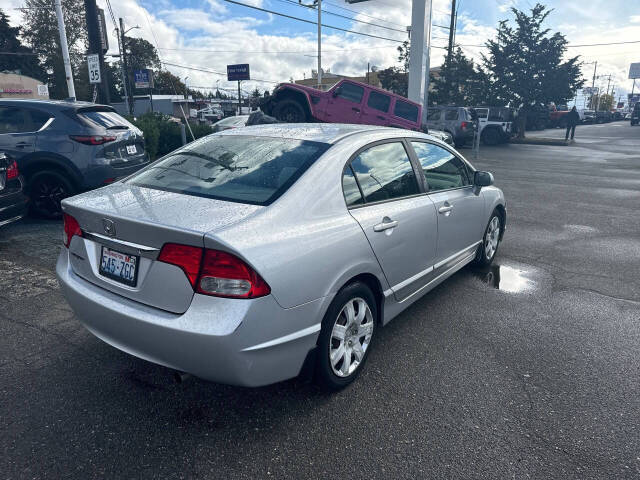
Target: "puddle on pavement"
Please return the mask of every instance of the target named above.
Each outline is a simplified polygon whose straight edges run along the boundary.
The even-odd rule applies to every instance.
[[[488,269],[475,271],[474,274],[484,283],[496,289],[510,293],[521,293],[530,291],[536,289],[536,282],[528,277],[529,271],[505,265],[491,265]]]

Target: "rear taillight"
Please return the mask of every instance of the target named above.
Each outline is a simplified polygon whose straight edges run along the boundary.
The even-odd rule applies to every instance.
[[[63,216],[64,225],[63,236],[63,240],[65,247],[69,247],[71,240],[73,236],[77,236],[82,237],[82,231],[77,220],[73,217],[65,213]]]
[[[204,294],[218,296],[241,298],[255,298],[270,294],[270,288],[267,284],[252,268],[239,258],[226,252],[214,250],[206,250],[200,272],[197,291]]]
[[[202,256],[202,248],[177,244],[169,243],[164,245],[157,260],[177,266],[183,270],[194,288],[198,277]]]
[[[464,121],[462,122],[461,123],[461,127],[463,130],[467,128],[468,124],[468,122]]]
[[[9,180],[13,179],[18,177],[19,173],[18,166],[15,160],[11,165],[9,165],[6,171],[6,179]]]
[[[256,298],[270,294],[270,287],[252,268],[239,258],[227,252],[177,244],[164,244],[157,261],[159,261],[175,265],[181,268],[185,273],[195,291],[199,293],[213,296],[237,298]]]
[[[70,138],[75,141],[87,145],[101,145],[108,142],[115,141],[117,137],[113,136],[104,136],[96,135],[90,136],[74,135],[70,135]]]

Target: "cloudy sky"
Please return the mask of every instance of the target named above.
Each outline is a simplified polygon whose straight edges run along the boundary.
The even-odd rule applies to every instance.
[[[225,73],[227,63],[250,63],[252,78],[262,81],[246,85],[246,90],[257,86],[261,89],[270,88],[277,82],[308,76],[316,64],[316,26],[274,15],[221,0],[110,0],[116,17],[123,17],[127,26],[140,26],[128,35],[143,37],[159,47],[162,61]],[[373,38],[327,28],[323,29],[323,68],[345,75],[364,74],[368,64],[384,67],[396,64],[398,42],[407,39],[406,26],[410,24],[411,0],[376,0],[350,5],[343,0],[323,0],[323,24],[383,37]],[[571,45],[640,40],[640,2],[636,0],[584,0],[580,1],[546,0],[545,4],[554,9],[548,21],[548,26],[565,34]],[[477,47],[493,36],[498,21],[511,17],[510,6],[528,10],[536,0],[459,0],[456,40],[470,57],[478,59],[482,49]],[[598,75],[610,75],[616,87],[616,96],[631,91],[631,81],[627,79],[629,63],[640,62],[640,43],[622,45],[570,48],[570,55],[580,55],[585,63],[598,61]],[[317,12],[299,6],[297,0],[237,0],[243,3],[314,21]],[[225,76],[170,66],[169,70],[183,78],[188,75],[190,86],[233,88]],[[447,40],[448,30],[434,26],[432,32],[432,65],[441,64]],[[450,0],[433,0],[433,25],[449,25]],[[584,66],[585,77],[592,79],[593,63]],[[18,11],[12,8],[8,10],[14,21],[19,19]],[[22,0],[6,0],[15,8],[22,4]],[[116,53],[117,42],[112,37],[111,50]],[[606,88],[607,77],[595,81]],[[99,5],[106,10],[106,0],[98,0]],[[107,15],[108,30],[113,30],[112,22]]]

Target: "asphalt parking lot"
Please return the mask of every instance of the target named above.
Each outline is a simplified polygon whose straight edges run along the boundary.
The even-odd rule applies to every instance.
[[[639,478],[640,466],[640,128],[618,123],[578,127],[573,147],[518,145],[483,148],[476,166],[493,172],[508,201],[508,229],[492,271],[465,269],[429,293],[381,331],[361,377],[350,388],[331,396],[298,379],[259,389],[235,388],[192,379],[177,385],[168,370],[127,355],[99,341],[80,326],[59,292],[53,267],[62,243],[62,227],[56,222],[29,220],[0,229],[0,471],[1,478],[341,478],[588,479]],[[565,131],[553,130],[541,134],[559,136]]]

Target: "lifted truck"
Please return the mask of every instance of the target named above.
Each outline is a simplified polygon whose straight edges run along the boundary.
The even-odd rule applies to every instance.
[[[488,145],[495,145],[509,141],[512,134],[512,129],[513,115],[511,109],[504,107],[473,107],[479,123],[480,133],[480,138],[483,144]]]
[[[287,123],[316,122],[363,124],[377,125],[417,130],[421,130],[422,106],[399,95],[362,83],[349,80],[341,80],[326,92],[299,84],[284,83],[277,86],[272,95],[261,103],[260,108],[265,113]]]

